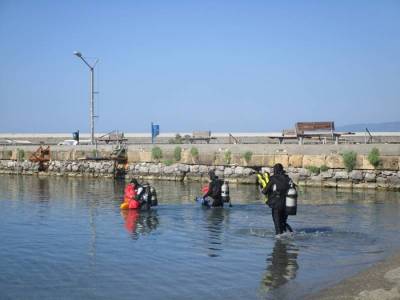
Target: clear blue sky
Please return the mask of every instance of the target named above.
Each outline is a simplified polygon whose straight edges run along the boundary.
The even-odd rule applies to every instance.
[[[400,105],[400,1],[340,1],[220,1],[216,0],[188,1],[159,0],[127,1],[83,1],[0,0],[0,132],[71,132],[79,129],[83,132],[89,132],[89,70],[72,52],[79,49],[84,56],[101,58],[96,73],[96,84],[100,93],[96,101],[96,112],[101,116],[96,122],[96,131],[106,132],[117,129],[127,132],[147,132],[151,121],[160,124],[161,132],[171,132],[201,130],[224,131],[273,131],[292,127],[296,121],[334,120],[336,125],[357,123],[399,121]]]

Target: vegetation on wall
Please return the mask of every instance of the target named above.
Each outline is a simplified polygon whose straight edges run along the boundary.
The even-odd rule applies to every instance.
[[[190,155],[191,153],[192,158],[197,159],[199,158],[199,152],[197,148],[196,147],[192,147],[190,150]]]
[[[182,144],[184,140],[180,134],[176,134],[174,138],[169,140],[169,143],[172,144]]]
[[[226,150],[224,153],[224,161],[226,164],[230,164],[231,160],[231,156],[232,154],[230,150]]]
[[[153,160],[159,161],[161,159],[163,155],[162,156],[162,151],[160,147],[156,146],[157,147],[153,147],[151,151],[151,155]]]
[[[253,153],[250,151],[246,151],[243,156],[244,159],[247,164],[251,161]]]
[[[377,167],[378,167],[381,162],[380,153],[378,149],[377,148],[373,148],[369,153],[368,156],[368,160],[370,164],[376,168]]]
[[[182,150],[181,147],[177,146],[176,148],[175,146],[174,153],[174,158],[176,162],[179,162],[181,159],[181,154]]]
[[[357,153],[353,151],[346,151],[341,154],[342,156],[343,162],[348,172],[352,171],[355,167],[356,165]]]
[[[171,166],[173,163],[174,162],[170,159],[166,160],[165,159],[164,164],[167,166]]]
[[[320,172],[320,167],[315,166],[313,165],[309,165],[311,166],[307,166],[306,169],[310,171],[313,175],[314,174],[318,175]]]

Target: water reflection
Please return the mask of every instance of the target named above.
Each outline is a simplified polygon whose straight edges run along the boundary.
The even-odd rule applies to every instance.
[[[159,224],[159,220],[158,216],[157,211],[153,210],[146,211],[142,211],[131,209],[127,210],[121,210],[121,215],[124,220],[124,226],[126,230],[130,233],[133,239],[138,239],[140,235],[145,235],[149,233],[157,228]]]
[[[207,223],[206,227],[208,235],[207,243],[208,243],[207,250],[208,248],[207,255],[210,257],[219,257],[219,252],[223,250],[222,244],[223,226],[226,217],[229,212],[230,211],[223,208],[212,208],[208,209],[205,209]]]
[[[283,239],[277,239],[272,252],[267,259],[267,268],[265,273],[262,279],[261,285],[261,289],[265,292],[274,289],[283,285],[290,280],[295,279],[297,271],[299,267],[297,261],[299,250],[297,246],[292,241]]]

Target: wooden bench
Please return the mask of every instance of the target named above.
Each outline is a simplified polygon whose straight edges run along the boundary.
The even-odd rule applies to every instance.
[[[338,141],[341,134],[335,132],[334,122],[331,121],[327,122],[297,122],[295,125],[295,131],[296,135],[299,140],[299,144],[303,144],[304,138],[309,138],[313,139],[317,138],[324,143],[326,143],[326,138],[332,138],[332,140],[335,140],[335,144],[338,144]]]
[[[194,131],[191,137],[189,137],[190,144],[198,141],[205,141],[207,144],[211,142],[210,141],[211,139],[215,139],[215,137],[211,137],[211,131]]]
[[[124,133],[120,133],[117,131],[113,131],[102,136],[97,139],[98,142],[105,142],[106,144],[113,143],[122,143],[127,141],[127,138],[124,137]]]

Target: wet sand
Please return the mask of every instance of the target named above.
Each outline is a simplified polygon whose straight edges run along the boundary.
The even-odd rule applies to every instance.
[[[400,299],[400,255],[399,252],[365,270],[350,278],[346,279],[334,286],[321,291],[307,298],[309,300],[345,300],[349,299],[362,300],[389,300]]]

